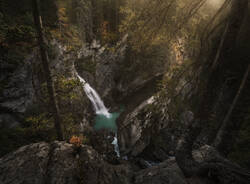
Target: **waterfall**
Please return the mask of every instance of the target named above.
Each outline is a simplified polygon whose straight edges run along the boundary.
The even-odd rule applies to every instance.
[[[107,108],[105,107],[104,103],[101,99],[97,92],[82,78],[77,74],[77,76],[82,84],[83,84],[83,88],[88,98],[89,98],[93,105],[94,109],[97,115],[98,114],[103,115],[107,117],[108,118],[110,118],[111,114],[109,113]]]
[[[117,138],[117,134],[116,132],[113,142],[111,144],[115,145],[114,146],[115,151],[117,155],[117,157],[120,157],[119,147]]]
[[[104,115],[107,119],[111,119],[112,118],[112,114],[108,112],[108,110],[105,106],[103,101],[101,99],[97,92],[81,77],[80,77],[78,73],[76,71],[76,74],[83,86],[83,88],[88,98],[89,98],[93,105],[95,111],[97,115]],[[120,157],[119,148],[117,139],[117,135],[116,133],[114,139],[112,143],[114,146],[115,151],[117,155],[117,157]]]

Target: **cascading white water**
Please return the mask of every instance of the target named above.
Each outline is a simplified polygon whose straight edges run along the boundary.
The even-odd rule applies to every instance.
[[[80,81],[83,85],[83,88],[87,96],[90,100],[92,103],[94,108],[97,115],[104,115],[107,119],[111,119],[112,118],[112,114],[108,112],[108,110],[105,106],[103,101],[101,99],[97,92],[81,77],[79,76],[77,72],[76,73],[76,74]],[[117,155],[117,157],[120,157],[119,148],[117,138],[117,134],[116,134],[112,143],[114,146],[115,151]]]
[[[114,148],[117,155],[117,157],[120,157],[119,147],[117,137],[117,132],[112,143],[110,143],[114,145]]]
[[[110,118],[111,114],[109,113],[107,108],[105,106],[103,102],[97,92],[82,78],[77,74],[77,76],[82,84],[83,84],[83,88],[86,94],[92,103],[94,107],[96,114],[101,114],[107,117],[108,118]]]

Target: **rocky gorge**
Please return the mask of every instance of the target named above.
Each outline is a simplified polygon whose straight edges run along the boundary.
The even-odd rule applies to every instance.
[[[248,34],[250,14],[244,0],[238,5],[235,0],[229,0],[215,5],[210,1],[178,1],[164,2],[156,0],[134,2],[130,0],[64,0],[42,1],[38,3],[44,27],[45,46],[39,44],[33,20],[34,7],[28,0],[24,0],[22,4],[17,0],[13,4],[6,0],[0,0],[0,47],[0,184],[75,184],[190,184],[214,184],[218,183],[233,184],[246,184],[250,182],[249,161],[249,93],[249,71],[248,60],[249,38]],[[63,140],[58,138],[54,117],[55,111],[51,104],[50,92],[47,78],[49,74],[54,90],[54,97],[58,111],[63,136]],[[47,53],[49,73],[45,72],[42,63],[41,49],[44,47]],[[245,15],[239,7],[245,7]],[[239,63],[234,62],[239,56]]]

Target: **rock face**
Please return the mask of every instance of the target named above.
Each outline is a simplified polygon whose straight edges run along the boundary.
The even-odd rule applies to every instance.
[[[118,184],[141,183],[164,183],[181,184],[186,182],[180,170],[174,160],[169,160],[159,165],[133,173],[133,169],[129,163],[123,160],[123,164],[115,165],[108,164],[95,150],[88,146],[82,146],[77,149],[72,145],[65,142],[57,142],[57,141],[50,144],[44,142],[32,144],[27,146],[22,147],[16,151],[7,155],[0,159],[0,183],[3,184],[7,183],[12,184],[17,184],[21,183],[30,184],[38,184],[43,183],[52,184],[72,184],[76,183],[99,184]],[[132,178],[136,178],[133,182]]]
[[[21,148],[15,152],[10,154],[6,157],[1,158],[0,160],[1,164],[0,169],[1,174],[0,179],[1,183],[41,183],[45,180],[44,175],[46,171],[45,169],[47,166],[48,161],[49,157],[48,156],[50,148],[48,144],[44,143],[40,143],[38,144],[34,144],[29,146],[25,146]]]
[[[97,152],[91,147],[84,145],[77,147],[69,143],[56,141],[49,144],[44,142],[37,143],[25,146],[20,148],[16,151],[5,156],[0,159],[0,184],[44,184],[77,184],[81,183],[92,184],[186,184],[187,182],[182,172],[175,161],[175,157],[171,157],[163,162],[156,164],[147,163],[148,168],[144,169],[140,169],[132,164],[134,160],[127,161],[121,160],[115,165],[109,163]],[[207,159],[215,158],[218,154],[212,147],[206,146],[193,152],[193,156],[197,162],[201,162]],[[203,182],[199,182],[199,184],[203,184]]]
[[[18,116],[26,112],[29,107],[32,103],[34,98],[34,90],[32,84],[32,71],[31,62],[34,58],[34,54],[32,54],[25,59],[24,58],[23,64],[19,64],[13,65],[4,60],[1,64],[1,68],[0,81],[2,85],[3,89],[1,89],[0,98],[0,110],[1,108],[0,117],[0,127],[10,128],[18,125],[19,118]],[[7,82],[6,86],[3,84]]]
[[[91,184],[100,183],[106,184],[113,183],[127,183],[129,172],[127,165],[112,166],[103,160],[101,156],[94,150],[90,147],[86,146],[81,146],[77,151],[73,145],[63,142],[54,142],[50,144],[42,142],[22,147],[15,152],[11,153],[0,159],[0,183],[2,184],[8,183],[17,184],[21,183],[30,184],[50,183],[57,184],[77,184],[82,182]]]
[[[40,60],[40,52],[35,48],[29,56],[24,56],[26,58],[18,64],[11,64],[10,61],[3,61],[1,64],[0,81],[1,85],[0,90],[0,128],[12,128],[16,126],[26,118],[26,115],[39,109],[44,105],[42,101],[46,98],[46,93],[41,89],[44,89],[45,80],[43,71]],[[49,51],[50,61],[50,67],[54,82],[61,80],[70,80],[77,79],[74,67],[74,62],[77,58],[77,51],[68,51],[65,45],[60,43],[54,39],[49,42],[50,50]],[[91,106],[91,105],[82,89],[82,86],[79,85],[72,90],[72,95],[74,92],[75,99],[69,101],[65,107],[65,104],[60,104],[64,100],[58,99],[60,108],[69,112],[68,108],[74,115],[78,117],[79,123],[83,117],[89,120],[89,114],[91,114],[91,108],[85,108]]]
[[[153,103],[153,97],[151,97],[151,98],[145,101],[139,106],[131,113],[126,116],[124,122],[119,126],[118,133],[118,140],[121,153],[125,155],[129,153],[129,152],[133,152],[133,156],[137,156],[138,149],[143,150],[148,143],[150,137],[147,138],[149,138],[147,142],[145,142],[139,146],[138,143],[136,148],[135,145],[137,144],[140,139],[142,135],[143,131],[146,127],[148,123],[149,122],[145,121],[145,116],[140,114],[144,110],[146,106]]]
[[[119,125],[118,134],[118,139],[120,150],[122,155],[133,156],[131,157],[137,156],[141,157],[145,159],[154,161],[161,162],[169,158],[169,156],[173,156],[175,153],[176,146],[180,137],[184,131],[189,122],[192,122],[193,118],[193,113],[190,111],[186,111],[181,114],[178,121],[172,121],[168,118],[167,113],[167,107],[162,107],[160,112],[154,110],[154,107],[158,105],[157,97],[151,97],[140,105],[131,113],[129,113]]]
[[[77,71],[100,95],[104,101],[107,106],[115,107],[118,104],[122,104],[130,107],[126,108],[127,109],[134,110],[138,105],[151,96],[157,91],[157,84],[162,78],[165,71],[161,68],[155,71],[148,76],[143,76],[139,75],[129,80],[125,78],[130,77],[135,73],[132,72],[124,74],[124,70],[128,70],[128,66],[123,66],[126,61],[128,56],[126,55],[132,54],[127,50],[128,45],[127,38],[126,34],[122,39],[118,41],[115,45],[111,47],[107,46],[102,46],[99,41],[93,40],[91,44],[87,44],[83,46],[79,53],[78,60],[75,62]]]
[[[176,163],[174,157],[172,158],[167,160],[156,166],[151,167],[147,169],[142,170],[137,173],[136,174],[135,180],[135,184],[187,184],[186,180],[182,172]]]
[[[119,64],[123,62],[124,58],[124,54],[126,49],[127,39],[126,35],[123,39],[116,43],[116,45],[112,48],[102,46],[97,40],[93,40],[91,44],[87,44],[83,46],[79,53],[78,59],[76,62],[76,67],[79,74],[93,87],[98,91],[104,101],[108,103],[108,105],[114,103],[112,92],[116,90],[117,86],[115,81],[115,77],[119,67]]]

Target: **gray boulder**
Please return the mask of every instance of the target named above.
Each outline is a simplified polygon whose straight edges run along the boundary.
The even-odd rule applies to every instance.
[[[151,167],[147,169],[142,170],[136,173],[135,182],[135,184],[187,184],[186,180],[182,172],[178,166],[176,162],[174,157],[173,157],[169,159],[156,166]]]
[[[88,146],[83,145],[77,149],[74,145],[63,142],[56,141],[50,144],[43,142],[29,145],[22,147],[16,151],[5,156],[0,159],[0,184],[39,184],[43,183],[52,184],[77,184],[82,182],[88,184],[103,183],[101,184],[120,183],[129,183],[129,170],[127,165],[120,165],[114,166],[107,163],[103,159],[95,150]]]
[[[90,146],[82,145],[78,147],[68,143],[55,141],[56,142],[49,143],[41,142],[21,147],[16,151],[5,156],[0,159],[0,184],[40,184],[44,183],[49,184],[76,184],[80,183],[91,184],[170,184],[186,184],[187,182],[185,177],[176,162],[175,157],[171,157],[163,162],[152,164],[149,161],[148,168],[139,170],[141,169],[136,168],[132,161],[120,160],[120,163],[116,164],[111,164],[104,160],[103,156],[97,152]],[[218,153],[210,146],[205,146],[193,152],[193,156],[197,162],[201,162],[208,159],[218,157]],[[205,183],[201,181],[198,183]]]

